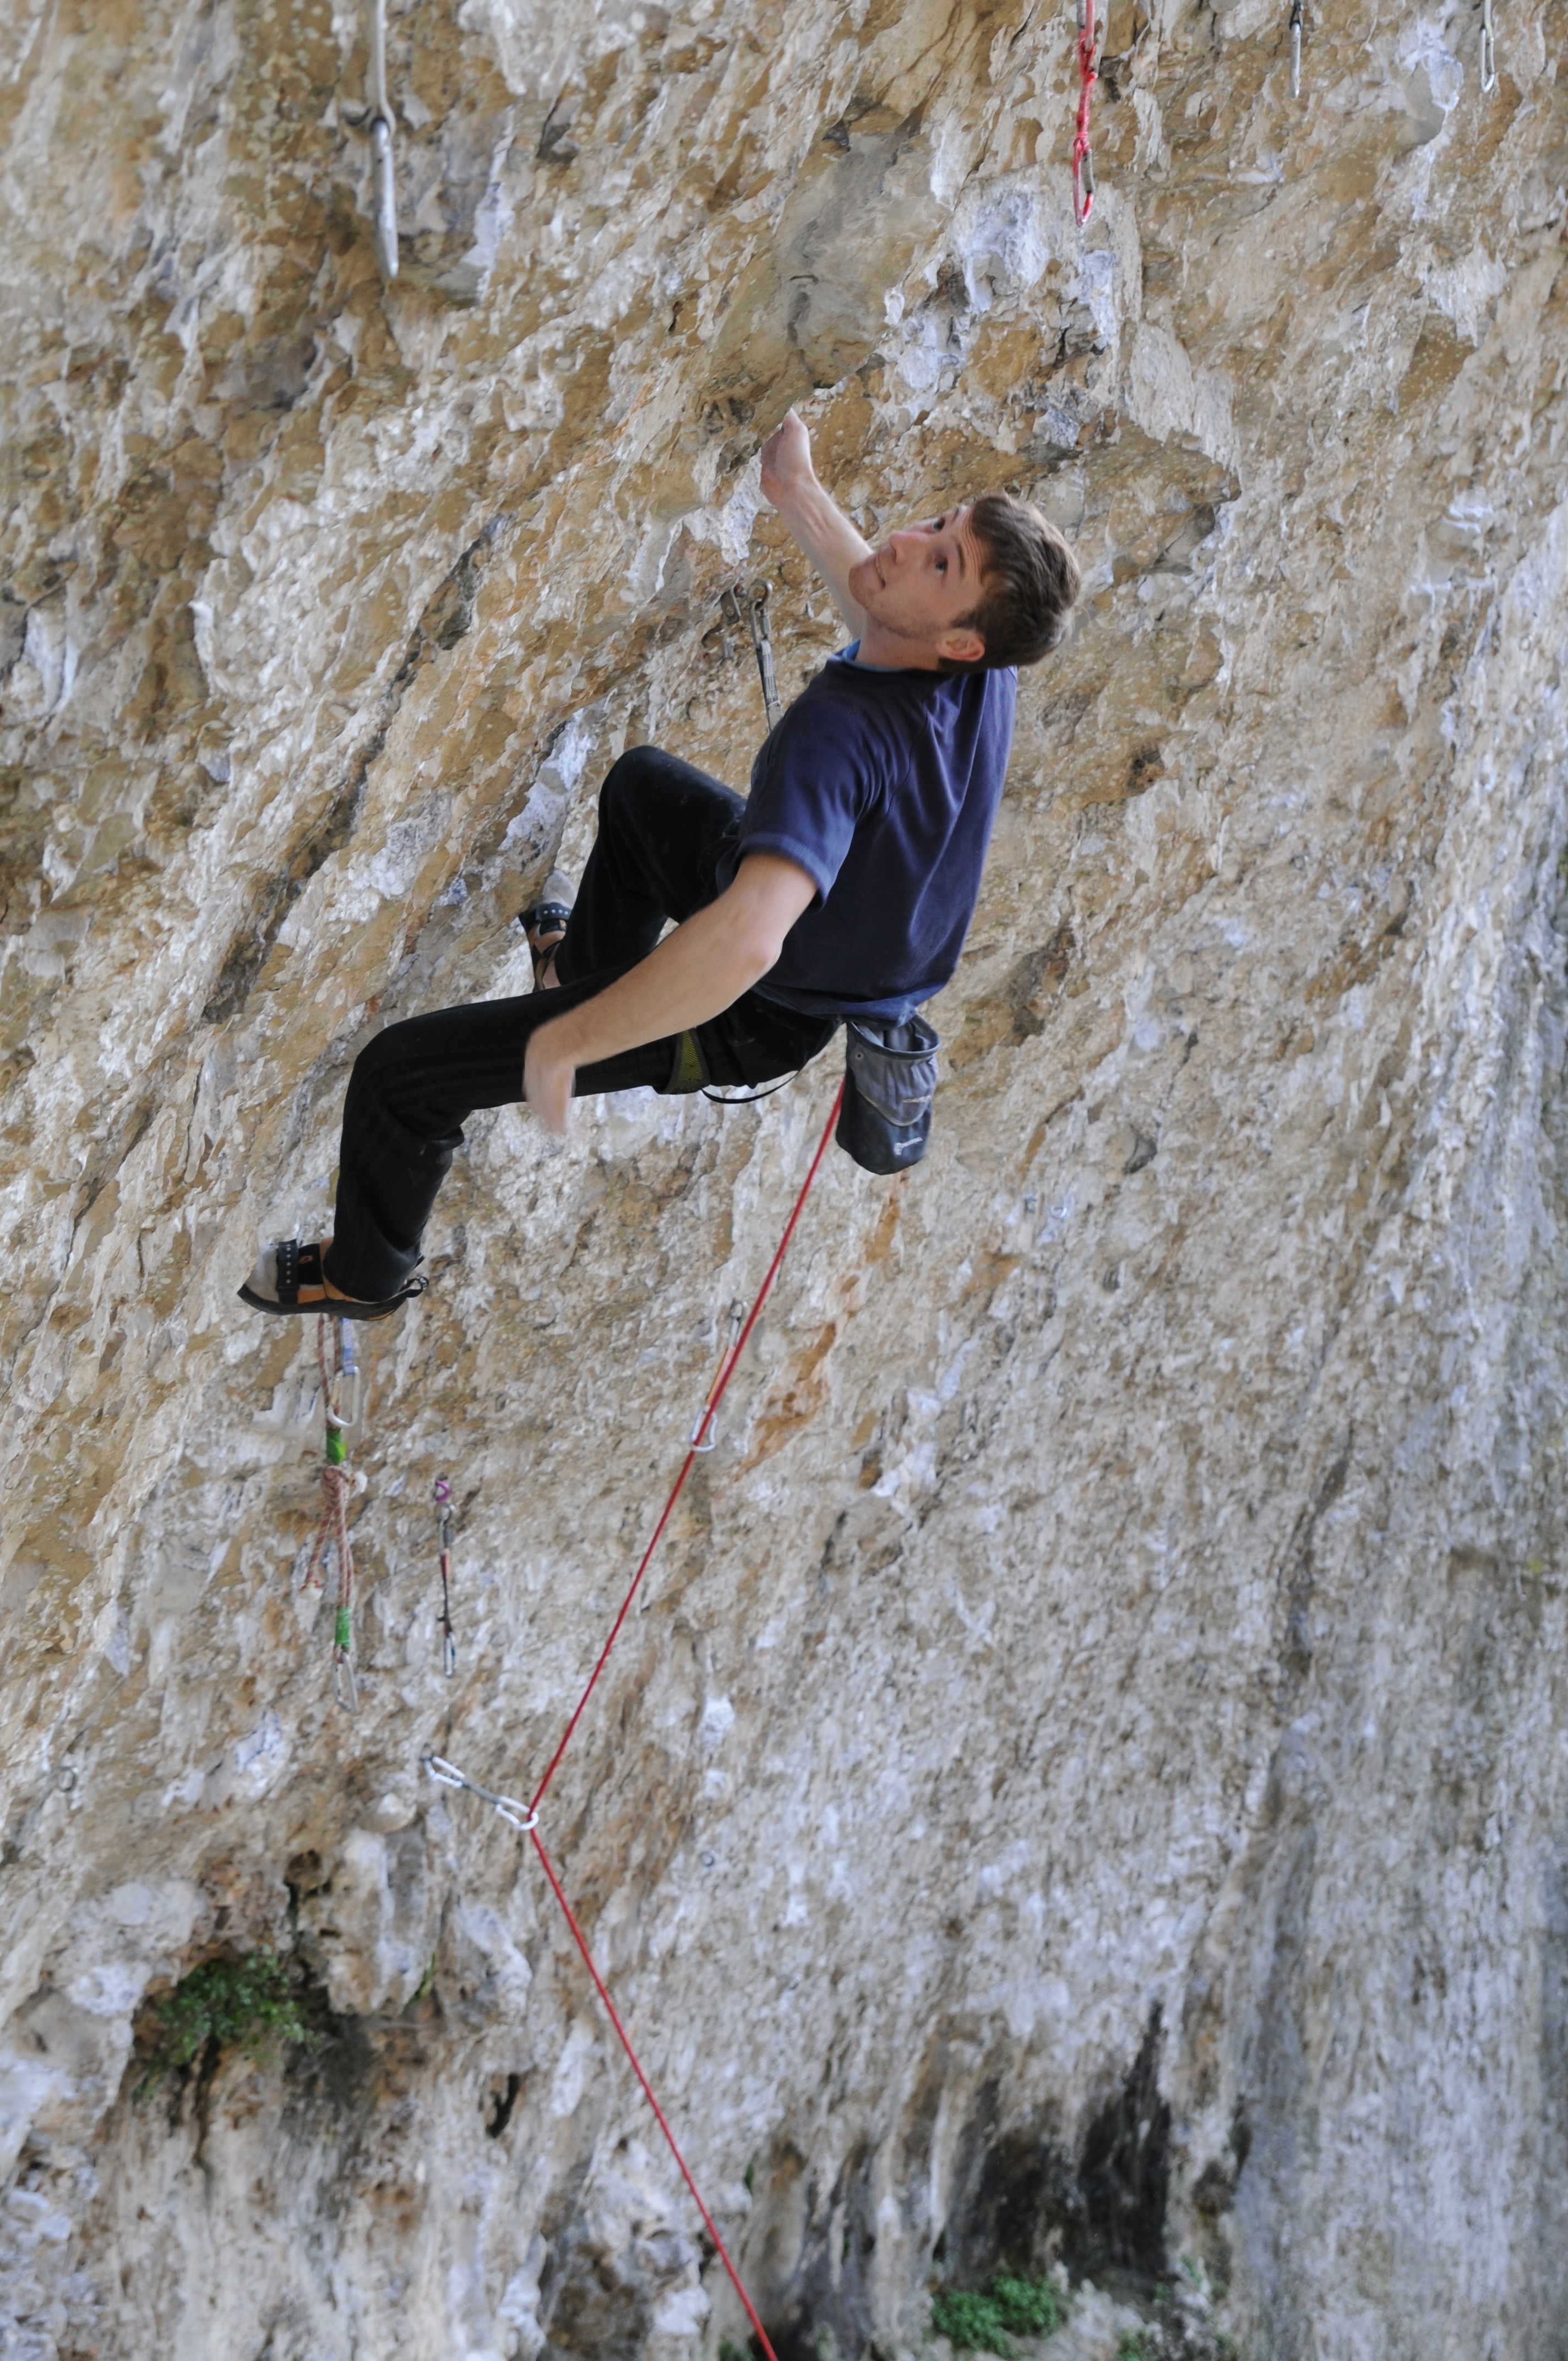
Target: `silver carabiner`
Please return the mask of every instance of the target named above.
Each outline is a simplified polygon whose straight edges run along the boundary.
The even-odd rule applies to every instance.
[[[393,137],[394,120],[387,93],[385,57],[385,0],[369,0],[370,101],[368,130],[372,148],[374,184],[372,224],[377,259],[384,280],[389,282],[397,278],[399,268]]]
[[[337,1367],[333,1378],[324,1409],[326,1420],[341,1430],[357,1423],[361,1406],[360,1376],[353,1322],[340,1317],[336,1322],[337,1336]]]
[[[1303,18],[1303,0],[1292,0],[1289,16],[1291,94],[1294,99],[1300,96]]]
[[[746,1304],[739,1300],[734,1300],[729,1309],[730,1328],[729,1340],[721,1351],[718,1367],[701,1410],[695,1420],[688,1440],[688,1449],[696,1454],[707,1454],[716,1446],[718,1436],[716,1424],[712,1424],[715,1405],[714,1394],[737,1342],[745,1319]],[[701,1440],[706,1427],[711,1427],[707,1441]]]
[[[1483,93],[1489,94],[1497,87],[1495,33],[1492,11],[1492,0],[1483,0],[1480,59],[1480,86]]]
[[[369,126],[375,176],[373,230],[378,264],[386,281],[397,279],[399,268],[396,191],[390,126],[384,116],[376,116]]]
[[[751,584],[747,594],[747,614],[762,685],[769,730],[773,729],[782,716],[782,703],[778,692],[767,606],[771,587],[765,579],[759,579]]]
[[[732,661],[735,652],[729,634],[731,630],[739,630],[742,622],[740,608],[735,590],[727,587],[720,594],[718,604],[724,626],[721,636],[721,651],[724,663]]]
[[[470,1779],[455,1765],[432,1750],[421,1756],[422,1763],[433,1778],[444,1786],[471,1794],[487,1803],[506,1821],[522,1833],[531,1833],[538,1826],[538,1815],[518,1800],[489,1791]]]

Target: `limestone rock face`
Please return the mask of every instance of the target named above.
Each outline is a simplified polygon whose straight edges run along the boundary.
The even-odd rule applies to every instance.
[[[541,1834],[782,2357],[915,2351],[931,2287],[1004,2262],[1133,2289],[1190,2257],[1256,2356],[1532,2361],[1557,2348],[1568,2297],[1568,1839],[1564,1838],[1564,613],[1562,21],[1497,0],[1497,86],[1480,89],[1478,11],[1309,10],[1294,101],[1284,0],[1112,0],[1095,126],[1100,198],[1075,227],[1070,10],[390,0],[401,269],[384,288],[370,244],[365,20],[348,0],[16,0],[0,31],[4,152],[4,2350],[64,2356],[714,2356],[745,2323],[555,1911],[532,1846],[421,1769],[427,1749],[529,1794],[593,1660],[677,1464],[729,1321],[758,1284],[828,1111],[837,1049],[765,1105],[633,1096],[544,1142],[521,1109],[481,1116],[428,1241],[428,1297],[396,1326],[363,1332],[357,1712],[334,1704],[332,1586],[306,1584],[322,1427],[313,1332],[244,1314],[234,1294],[260,1237],[320,1235],[347,1068],[392,1018],[527,987],[515,913],[592,839],[594,792],[614,755],[655,739],[743,786],[763,717],[749,651],[725,639],[718,593],[739,575],[772,583],[786,696],[838,642],[827,598],[759,499],[756,448],[791,401],[811,423],[822,476],[872,537],[984,488],[1030,493],[1071,534],[1086,592],[1071,645],[1025,677],[1009,789],[970,948],[936,1007],[945,1076],[931,1155],[889,1183],[830,1157],[727,1404],[553,1793]],[[287,1954],[327,2037],[315,2051],[253,2059],[237,2045],[137,2096],[149,2012],[195,1965],[262,1948]],[[456,1676],[439,1631],[434,1483],[453,1490]]]

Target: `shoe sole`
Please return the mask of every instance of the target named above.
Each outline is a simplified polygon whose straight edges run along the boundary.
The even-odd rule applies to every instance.
[[[425,1282],[422,1281],[392,1299],[371,1305],[337,1299],[324,1299],[316,1302],[288,1304],[260,1297],[246,1283],[237,1290],[238,1298],[248,1307],[268,1315],[288,1318],[321,1314],[363,1322],[385,1319],[424,1292]]]

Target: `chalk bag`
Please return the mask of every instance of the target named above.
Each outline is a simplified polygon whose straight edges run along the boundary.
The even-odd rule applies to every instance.
[[[938,1032],[917,1014],[899,1026],[872,1018],[846,1020],[846,1089],[835,1135],[837,1142],[861,1168],[880,1175],[906,1170],[923,1158],[928,1142],[937,1078]]]

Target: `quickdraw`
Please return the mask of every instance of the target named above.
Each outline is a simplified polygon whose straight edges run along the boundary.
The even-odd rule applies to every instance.
[[[1480,86],[1483,93],[1488,94],[1497,89],[1497,82],[1495,32],[1491,0],[1483,0],[1480,59]]]
[[[696,1417],[688,1439],[689,1448],[696,1453],[706,1454],[715,1447],[718,1438],[714,1417],[719,1386],[745,1319],[746,1304],[739,1298],[729,1305],[729,1336],[721,1352],[718,1369],[706,1399],[703,1409]]]
[[[726,623],[738,630],[743,620],[749,627],[761,680],[769,731],[775,728],[784,712],[777,686],[767,608],[771,586],[762,578],[747,586],[738,584],[721,593],[719,606]],[[727,634],[722,646],[726,659],[731,653]]]
[[[532,1833],[537,1826],[538,1815],[517,1799],[496,1793],[469,1779],[457,1766],[430,1750],[420,1757],[423,1767],[437,1783],[453,1789],[471,1794],[490,1806],[499,1817],[521,1833]]]
[[[349,1466],[346,1429],[358,1422],[360,1404],[359,1373],[353,1323],[322,1314],[317,1322],[317,1350],[324,1422],[323,1452],[320,1473],[323,1499],[321,1517],[305,1575],[306,1584],[319,1591],[324,1587],[327,1548],[334,1548],[337,1576],[333,1653],[333,1686],[336,1701],[350,1712],[357,1708],[358,1696],[355,1666],[353,1618],[355,1570],[347,1515],[349,1500],[366,1488],[367,1477]],[[329,1341],[335,1333],[335,1356],[329,1351]]]
[[[452,1552],[451,1547],[451,1489],[445,1477],[437,1477],[433,1487],[438,1519],[441,1598],[440,1627],[444,1671],[448,1678],[455,1677],[456,1670],[456,1643],[451,1611]]]
[[[1072,154],[1075,224],[1081,228],[1089,220],[1093,207],[1095,186],[1090,129],[1091,94],[1098,77],[1096,60],[1097,33],[1093,0],[1077,0],[1077,30],[1076,51],[1080,80],[1080,88]]]
[[[1290,82],[1292,98],[1299,98],[1301,84],[1301,60],[1304,14],[1303,0],[1292,0],[1288,21],[1290,47]]]
[[[399,265],[395,175],[393,155],[394,117],[387,94],[385,49],[386,29],[386,0],[370,0],[369,21],[370,97],[367,126],[372,150],[374,175],[373,233],[378,261],[383,279],[389,282],[398,277]]]

